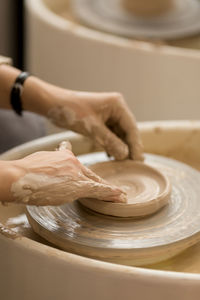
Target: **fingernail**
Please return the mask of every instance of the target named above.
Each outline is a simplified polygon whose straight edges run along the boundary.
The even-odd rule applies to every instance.
[[[127,201],[127,194],[125,192],[118,189],[118,193],[121,193],[115,198],[115,202],[120,203],[126,203]]]
[[[122,192],[119,197],[119,199],[120,201],[118,202],[122,203],[126,203],[127,201],[127,195],[123,192]]]
[[[126,203],[127,201],[127,194],[123,192],[120,196],[120,199],[122,203]]]

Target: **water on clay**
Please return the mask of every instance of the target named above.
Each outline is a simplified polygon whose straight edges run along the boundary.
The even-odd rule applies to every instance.
[[[0,222],[8,227],[17,234],[19,234],[33,240],[56,248],[56,247],[35,233],[32,229],[27,219],[25,212],[25,207],[22,205],[18,205],[10,204],[6,206],[1,205],[0,212]],[[181,272],[196,273],[200,273],[200,260],[199,256],[200,250],[200,242],[195,245],[189,248],[180,254],[166,261],[156,264],[145,266],[146,268],[162,270],[167,270]],[[107,159],[106,154],[102,154],[94,160],[96,161],[90,160],[90,155],[84,155],[79,157],[81,162],[87,165],[93,163],[99,162]],[[187,161],[187,163],[200,170],[199,164],[195,165],[193,161]]]

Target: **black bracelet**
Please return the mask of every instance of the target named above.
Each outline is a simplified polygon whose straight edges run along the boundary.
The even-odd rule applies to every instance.
[[[21,72],[18,77],[17,77],[11,90],[10,99],[10,103],[14,111],[20,116],[22,116],[23,108],[23,107],[21,99],[21,95],[23,90],[23,85],[25,81],[30,75],[28,72]]]

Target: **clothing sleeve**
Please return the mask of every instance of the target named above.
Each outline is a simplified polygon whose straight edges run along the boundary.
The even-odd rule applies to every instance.
[[[12,65],[12,59],[8,57],[2,56],[0,54],[0,65],[3,64],[7,64]]]

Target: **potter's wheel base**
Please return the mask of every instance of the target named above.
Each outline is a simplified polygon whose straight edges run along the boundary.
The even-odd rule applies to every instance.
[[[79,20],[84,24],[102,31],[130,38],[161,39],[176,39],[190,36],[198,34],[200,31],[200,2],[196,0],[176,0],[177,5],[175,6],[174,10],[160,16],[153,17],[142,17],[136,16],[124,10],[121,5],[121,0],[73,0],[72,5],[74,13]]]
[[[200,177],[199,172],[184,164],[161,156],[153,155],[146,155],[146,163],[158,169],[171,179],[172,186],[172,190],[169,203],[155,214],[142,219],[120,218],[103,215],[84,208],[77,201],[58,207],[45,207],[27,206],[27,214],[34,231],[50,242],[54,244],[60,248],[73,253],[97,259],[118,263],[138,266],[156,263],[174,256],[185,249],[200,241],[200,204],[199,200],[200,188]],[[105,160],[105,154],[101,153],[94,153],[86,155],[79,156],[81,162],[87,164],[94,163]]]

